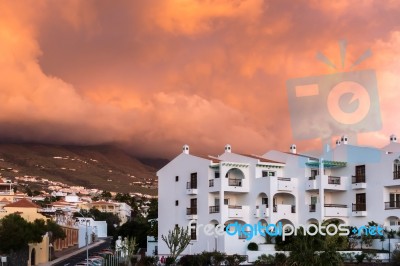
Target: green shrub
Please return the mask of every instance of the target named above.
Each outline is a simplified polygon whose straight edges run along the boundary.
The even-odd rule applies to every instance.
[[[266,254],[262,254],[262,255],[258,257],[259,258],[255,261],[255,265],[266,264],[274,264],[275,262],[275,257],[273,255],[269,255],[267,256]]]
[[[253,251],[258,251],[258,244],[254,242],[250,242],[248,245],[248,250]]]
[[[217,251],[212,253],[211,261],[213,266],[218,266],[222,264],[225,260],[225,253],[217,252]]]
[[[170,257],[167,257],[166,260],[165,264],[168,265],[173,265],[175,262],[174,258]]]
[[[285,265],[286,263],[287,258],[285,254],[283,253],[276,253],[275,256],[275,261],[276,265]]]
[[[354,256],[357,262],[358,263],[362,263],[364,259],[366,256],[366,254],[364,253],[360,253],[362,254],[357,254]]]
[[[143,266],[150,266],[157,265],[158,259],[156,256],[145,256],[140,260],[138,265]]]
[[[246,261],[246,258],[247,257],[236,254],[234,254],[230,256],[226,256],[225,260],[228,266],[239,266],[241,263]]]
[[[394,250],[391,257],[391,262],[392,260],[393,265],[400,265],[400,250]]]

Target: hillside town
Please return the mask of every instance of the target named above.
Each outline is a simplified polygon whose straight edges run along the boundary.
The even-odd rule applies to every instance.
[[[98,189],[90,189],[80,186],[71,186],[58,182],[31,176],[0,177],[0,220],[8,219],[14,215],[21,217],[28,223],[35,223],[39,220],[54,222],[64,233],[63,237],[56,238],[52,236],[51,231],[47,231],[40,242],[30,242],[26,255],[21,256],[20,252],[12,252],[1,258],[9,261],[9,265],[41,265],[57,258],[57,254],[63,254],[76,249],[83,248],[93,244],[100,239],[104,239],[115,234],[124,225],[139,217],[146,220],[151,203],[157,197],[138,193],[124,194],[113,192],[102,191]],[[31,185],[46,187],[46,190],[30,190]]]

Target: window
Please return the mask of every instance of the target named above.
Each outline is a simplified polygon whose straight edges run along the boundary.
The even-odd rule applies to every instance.
[[[311,175],[309,179],[310,180],[315,180],[316,176],[320,173],[317,173],[320,171],[316,169],[312,169],[311,171]]]
[[[196,232],[197,224],[192,224],[190,235],[191,236],[191,240],[196,240],[197,238]]]
[[[229,205],[229,198],[225,198],[227,199],[224,199],[224,205]]]
[[[393,168],[394,166],[393,173],[393,178],[396,179],[400,179],[400,162],[397,158],[394,162]]]
[[[179,180],[179,176],[175,176],[175,181],[178,182]]]
[[[215,178],[220,178],[220,173],[219,172],[215,172],[214,175]]]
[[[262,199],[262,204],[268,205],[268,198],[264,197]]]
[[[359,177],[365,177],[365,165],[358,165],[360,166],[356,166],[356,176]]]
[[[175,206],[178,206],[179,205],[179,201],[177,199],[175,202]]]
[[[276,176],[276,172],[274,171],[262,171],[262,177],[265,177]]]
[[[191,173],[190,180],[190,188],[193,189],[197,189],[197,173]]]
[[[396,226],[400,225],[400,220],[395,218],[393,218],[390,220],[389,221],[390,226]]]
[[[389,196],[389,200],[390,208],[400,208],[400,194],[394,193],[390,193]]]
[[[317,203],[317,196],[311,196],[311,204],[314,205]]]
[[[353,204],[353,211],[366,211],[366,193],[357,193],[356,196],[356,204]]]

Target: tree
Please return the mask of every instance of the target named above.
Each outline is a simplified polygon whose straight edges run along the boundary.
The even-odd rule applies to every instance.
[[[112,197],[111,193],[107,191],[103,191],[100,196],[102,199],[106,200],[110,200]]]
[[[128,238],[135,237],[139,247],[146,247],[147,243],[147,233],[149,230],[149,224],[144,221],[133,220],[125,223],[117,229],[115,234],[114,235],[114,243],[117,238],[117,236],[128,237]]]
[[[11,214],[6,216],[0,220],[0,250],[5,253],[9,253],[11,251],[15,251],[20,249],[26,246],[31,240],[29,236],[31,235],[29,223],[20,216],[16,214]]]
[[[55,222],[51,220],[47,220],[46,227],[47,232],[50,232],[51,234],[51,242],[53,242],[58,239],[63,239],[66,237],[66,233],[64,231],[61,226],[60,226]]]
[[[17,214],[11,214],[6,216],[0,220],[0,251],[7,253],[11,251],[16,251],[27,246],[30,243],[41,242],[43,236],[46,232],[46,228],[44,220],[36,220],[32,223],[27,221]]]
[[[189,244],[191,240],[191,237],[188,232],[188,229],[183,227],[176,227],[172,230],[169,230],[168,235],[168,236],[161,235],[162,240],[166,243],[166,244],[170,251],[171,255],[175,262],[176,259],[184,250]]]
[[[158,217],[158,200],[156,199],[151,199],[149,207],[147,217],[145,218],[150,219],[157,219]]]

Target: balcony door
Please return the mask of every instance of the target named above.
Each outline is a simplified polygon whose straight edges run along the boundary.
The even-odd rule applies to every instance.
[[[197,173],[191,173],[190,180],[190,188],[193,189],[197,189]]]
[[[356,195],[356,211],[365,211],[366,209],[366,194],[364,193],[359,193],[357,194]]]
[[[356,166],[355,171],[356,169],[356,176],[359,177],[364,177],[365,175],[365,165],[358,165],[360,166]]]
[[[389,198],[389,206],[392,208],[400,208],[400,194],[392,193],[390,193]]]

